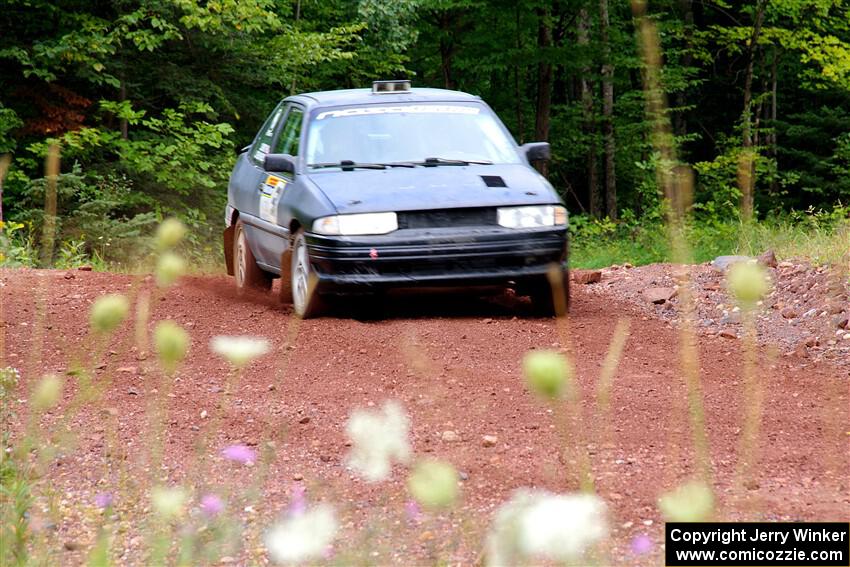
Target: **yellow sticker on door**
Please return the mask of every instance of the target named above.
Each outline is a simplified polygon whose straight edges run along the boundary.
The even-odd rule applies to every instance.
[[[280,199],[283,192],[287,184],[286,180],[270,175],[269,175],[260,189],[259,210],[259,214],[262,219],[273,223],[277,222],[277,212]]]

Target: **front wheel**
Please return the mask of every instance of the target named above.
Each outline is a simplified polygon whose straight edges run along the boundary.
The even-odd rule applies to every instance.
[[[313,270],[310,260],[303,228],[297,231],[292,244],[291,267],[291,292],[294,312],[298,317],[305,319],[317,316],[327,308],[325,302],[317,290],[318,278]]]
[[[238,220],[236,224],[234,236],[234,273],[237,291],[240,295],[250,290],[268,291],[272,285],[272,276],[259,267],[247,241],[246,233],[242,221]]]

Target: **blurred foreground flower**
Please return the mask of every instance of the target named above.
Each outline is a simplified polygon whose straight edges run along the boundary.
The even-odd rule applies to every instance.
[[[562,397],[572,376],[572,370],[566,358],[557,352],[543,350],[530,352],[526,354],[523,360],[523,368],[527,384],[531,391],[541,397],[549,399],[556,399]]]
[[[771,285],[766,269],[760,264],[756,262],[739,262],[732,265],[729,269],[726,284],[729,291],[740,304],[742,308],[751,309],[770,292]]]
[[[170,519],[180,515],[183,511],[187,498],[185,490],[179,487],[164,487],[160,486],[152,489],[151,496],[153,510],[164,519]]]
[[[328,504],[320,504],[300,514],[284,519],[270,528],[264,536],[264,542],[272,560],[277,563],[298,563],[322,558],[333,541],[338,528],[338,524],[333,508]]]
[[[257,454],[254,450],[243,444],[236,444],[224,448],[221,452],[222,456],[229,460],[243,464],[252,465],[256,460]]]
[[[97,332],[104,334],[109,333],[116,329],[123,321],[127,316],[129,309],[129,301],[124,295],[110,294],[98,297],[92,305],[90,313],[90,324],[92,329]]]
[[[429,460],[418,464],[408,478],[408,486],[411,493],[418,503],[425,507],[433,508],[449,506],[456,500],[458,493],[458,475],[453,466],[443,461]]]
[[[61,379],[57,376],[53,374],[48,374],[43,377],[36,386],[33,392],[31,399],[32,406],[37,410],[45,410],[54,406],[60,400],[63,385]]]
[[[94,499],[95,503],[98,508],[103,509],[110,507],[114,503],[114,498],[112,494],[108,492],[100,492],[95,495]]]
[[[161,223],[157,229],[156,236],[157,247],[161,250],[175,247],[184,237],[186,233],[186,227],[182,222],[175,218],[168,218]]]
[[[405,514],[409,522],[416,524],[420,523],[422,519],[422,512],[416,500],[408,500],[405,505]]]
[[[605,503],[597,496],[592,494],[571,494],[561,495],[540,491],[522,489],[515,492],[511,499],[499,508],[486,540],[487,566],[504,566],[538,562],[542,560],[560,562],[576,562],[582,559],[585,552],[608,536],[608,528]]]
[[[161,363],[166,370],[170,372],[175,368],[178,363],[182,361],[186,354],[190,339],[188,333],[176,323],[169,320],[159,322],[156,326],[154,334],[156,349]]]
[[[223,500],[216,494],[209,493],[204,495],[201,499],[200,504],[200,509],[205,516],[209,518],[214,518],[224,511],[225,505]]]
[[[269,342],[266,339],[243,336],[216,336],[211,340],[210,345],[212,351],[226,359],[232,364],[238,368],[245,366],[248,362],[265,354],[270,350]]]
[[[651,551],[653,544],[651,539],[645,534],[641,534],[632,539],[630,547],[633,553],[637,555],[643,555]]]
[[[695,522],[707,520],[713,512],[714,498],[711,488],[701,481],[690,481],[663,495],[659,498],[658,505],[666,520],[672,522]]]
[[[160,257],[157,263],[155,274],[156,284],[161,287],[169,287],[180,277],[186,273],[186,263],[184,259],[178,255],[171,252],[165,252]]]
[[[404,463],[408,461],[411,451],[408,439],[409,431],[409,421],[401,405],[394,401],[386,401],[381,410],[354,410],[347,423],[346,431],[353,446],[348,457],[348,464],[364,478],[368,481],[373,482],[384,480],[389,476],[393,460]]]

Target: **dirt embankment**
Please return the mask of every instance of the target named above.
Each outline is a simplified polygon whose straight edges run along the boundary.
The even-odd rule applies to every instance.
[[[610,506],[613,531],[612,564],[646,562],[659,555],[664,526],[656,507],[657,496],[696,473],[678,354],[679,335],[666,308],[637,297],[645,287],[669,287],[667,267],[651,267],[639,270],[606,270],[599,284],[574,286],[573,312],[565,329],[551,319],[531,318],[526,305],[513,298],[406,297],[389,301],[378,319],[328,318],[298,322],[270,297],[236,298],[226,277],[187,278],[152,305],[153,319],[172,318],[192,332],[191,352],[166,396],[154,360],[132,349],[135,331],[130,326],[105,349],[95,374],[105,387],[102,399],[73,414],[66,404],[75,391],[75,378],[66,374],[75,359],[90,356],[86,318],[92,299],[103,293],[154,289],[152,283],[106,273],[0,270],[3,346],[2,363],[19,367],[23,376],[20,398],[45,371],[66,375],[65,403],[44,417],[46,429],[68,418],[68,446],[46,470],[37,490],[55,494],[59,516],[52,540],[62,564],[81,563],[96,531],[95,494],[155,478],[228,495],[228,512],[244,522],[252,550],[262,529],[286,506],[296,485],[305,485],[308,498],[333,500],[342,514],[341,550],[371,533],[369,560],[379,564],[433,563],[434,557],[470,564],[480,549],[480,537],[495,507],[519,487],[534,486],[560,491],[576,489],[576,459],[563,452],[564,407],[553,413],[526,392],[519,365],[529,349],[558,348],[572,353],[582,394],[582,425],[571,430],[571,438],[590,454],[597,490]],[[766,342],[778,341],[779,356],[762,355],[759,376],[765,389],[760,439],[755,449],[756,475],[743,495],[734,490],[744,408],[739,342],[719,335],[720,326],[736,329],[729,309],[712,305],[723,289],[710,268],[699,268],[700,320],[711,320],[699,342],[699,361],[714,486],[719,500],[720,519],[834,520],[845,518],[850,503],[848,439],[848,378],[841,368],[821,360],[829,351],[834,361],[846,355],[845,347],[826,349],[833,336],[821,335],[805,359],[781,356],[797,344],[797,336],[772,334],[771,327],[810,332],[809,321],[828,321],[827,316],[806,314],[816,306],[803,297],[777,296],[773,314],[758,326]],[[345,421],[353,408],[377,405],[389,398],[399,400],[410,414],[416,455],[446,458],[461,471],[462,501],[458,508],[415,526],[404,520],[405,474],[399,469],[387,483],[366,484],[345,467]],[[209,339],[218,334],[249,334],[270,338],[274,352],[251,365],[231,393],[227,388],[228,366],[209,352]],[[613,383],[610,417],[603,416],[595,400],[596,383],[615,325],[622,318],[630,320],[631,331]],[[113,524],[123,563],[139,563],[138,506],[122,500],[119,492]],[[261,447],[271,440],[275,453],[268,467],[240,468],[219,458],[218,447],[238,442]],[[165,454],[161,469],[151,473],[147,447],[152,434],[147,415],[156,396],[166,399]],[[639,534],[647,534],[656,545],[647,557],[633,557],[629,544]],[[780,290],[804,280],[779,269]],[[775,318],[789,305],[800,314],[784,322]],[[247,501],[246,487],[256,486],[259,499]],[[827,280],[815,272],[809,292]],[[211,418],[223,425],[211,434],[206,425]],[[447,534],[467,532],[467,544]]]
[[[803,261],[777,261],[769,257],[766,261],[773,290],[754,314],[760,345],[777,347],[783,356],[796,358],[803,364],[826,360],[850,374],[850,281],[847,272],[823,266],[813,266]],[[695,324],[703,336],[717,336],[732,340],[739,338],[743,332],[743,316],[724,288],[725,262],[710,263],[689,267],[686,271],[665,263],[634,268],[617,266],[598,271],[599,282],[585,287],[594,296],[622,299],[649,315],[677,324],[681,318],[682,300],[679,287],[687,281],[692,287],[695,310]]]

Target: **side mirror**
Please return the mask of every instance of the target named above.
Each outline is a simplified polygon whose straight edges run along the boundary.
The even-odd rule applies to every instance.
[[[295,173],[295,158],[288,154],[266,154],[264,161],[264,171],[275,173]]]
[[[551,150],[549,142],[533,142],[520,145],[520,149],[524,151],[529,162],[542,161],[549,160],[551,157]]]

